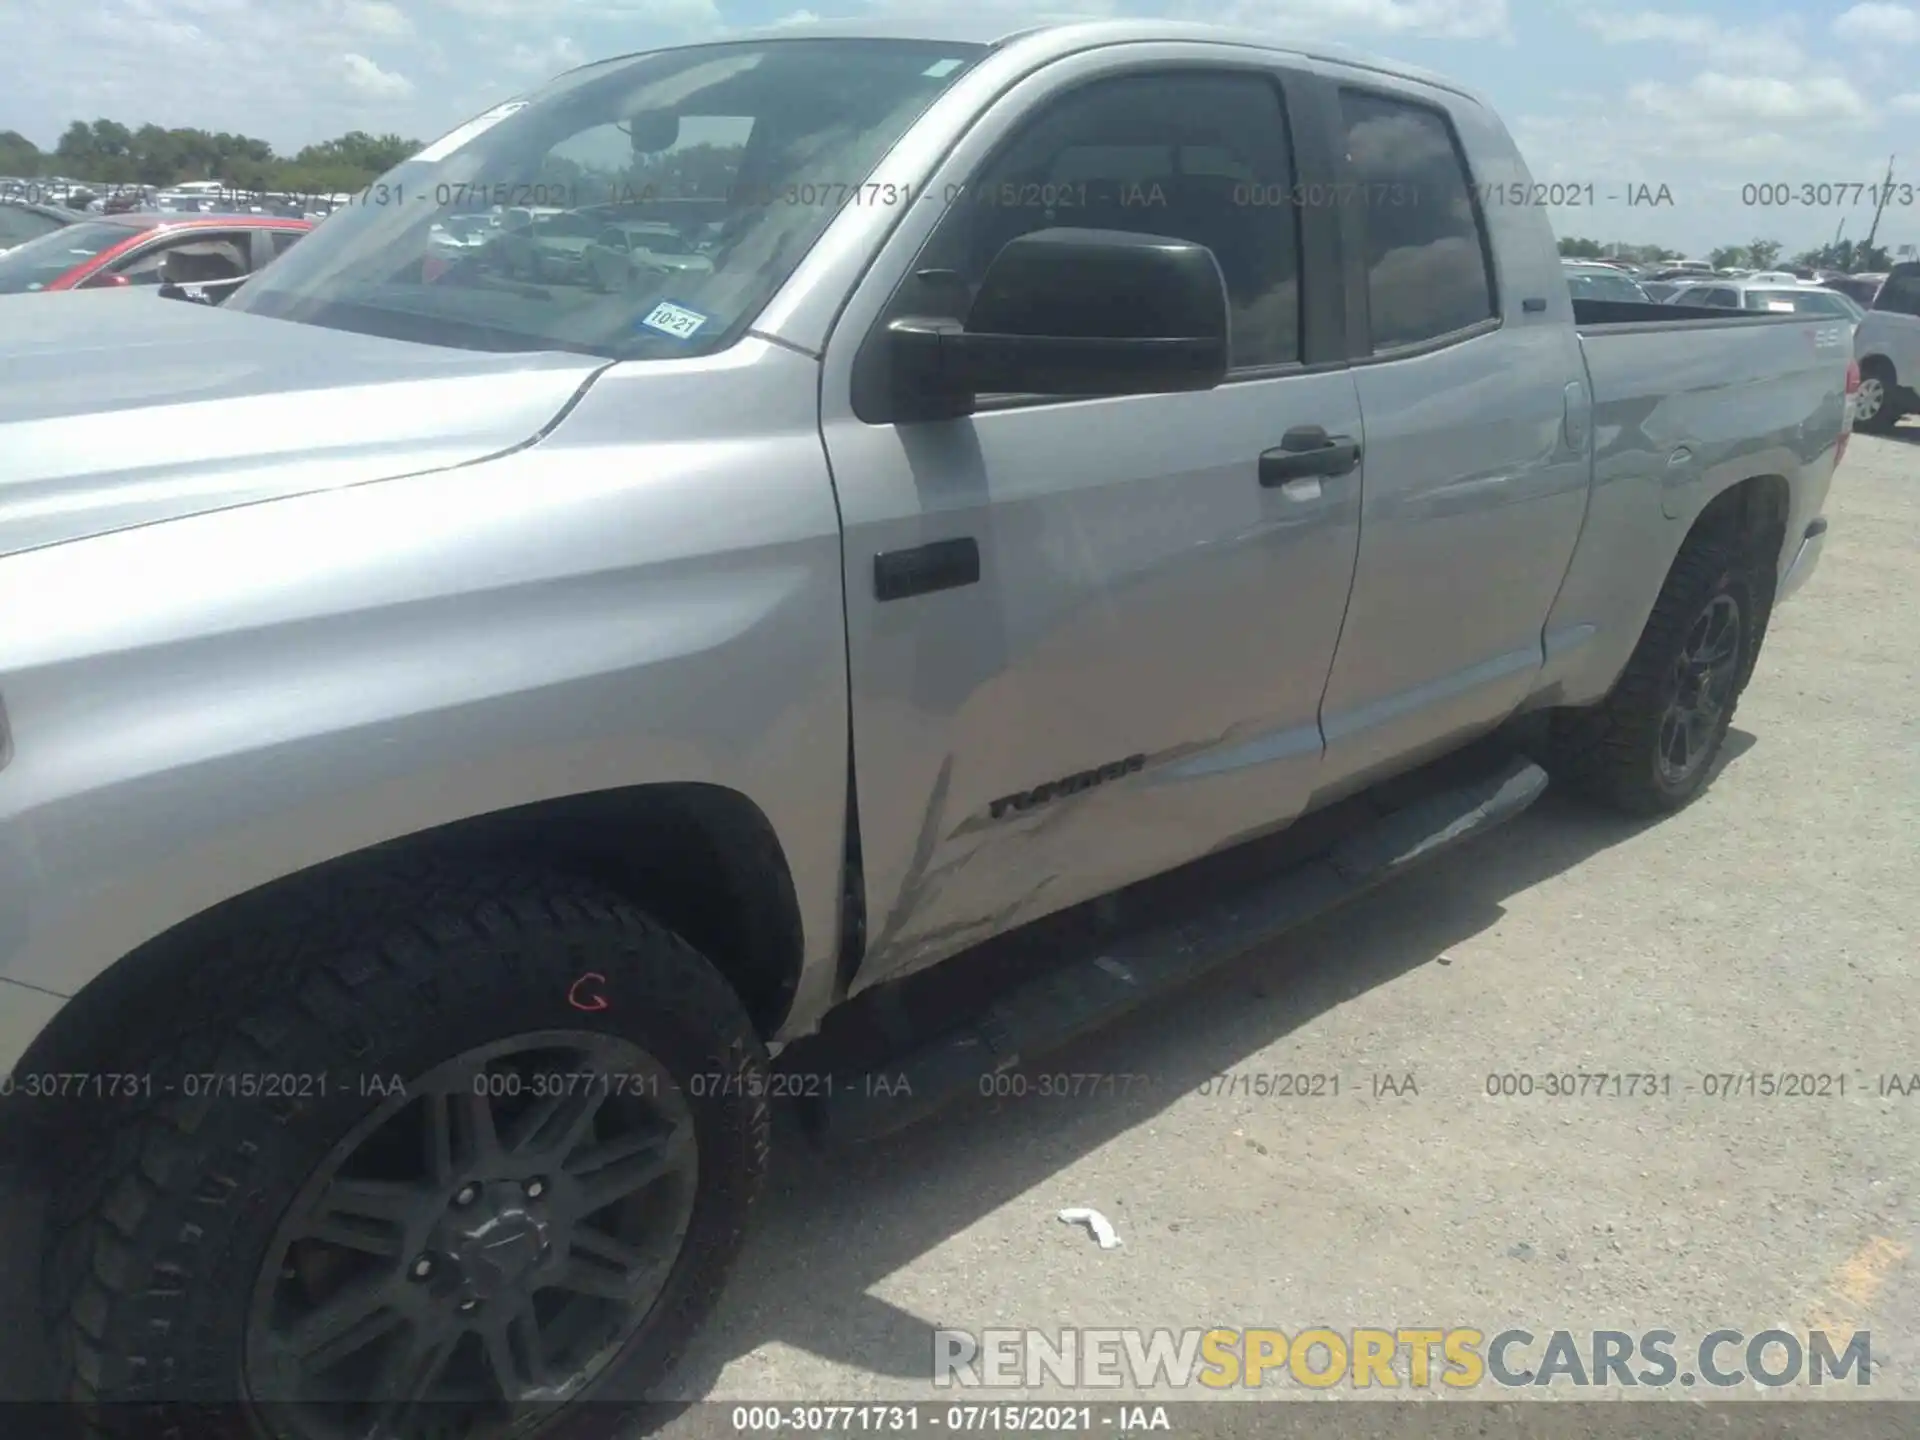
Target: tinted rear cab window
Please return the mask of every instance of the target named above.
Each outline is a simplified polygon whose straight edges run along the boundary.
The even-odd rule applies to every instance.
[[[1444,114],[1436,109],[1366,91],[1343,89],[1340,96],[1349,169],[1363,213],[1372,344],[1378,349],[1415,345],[1473,327],[1496,316],[1488,249],[1465,160]]]

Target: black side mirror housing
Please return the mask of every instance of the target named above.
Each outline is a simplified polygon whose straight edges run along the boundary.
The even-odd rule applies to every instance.
[[[1206,246],[1171,237],[1055,227],[1009,241],[991,262],[962,324],[949,319],[901,318],[889,326],[896,395],[902,418],[938,418],[970,413],[977,395],[1108,396],[1205,390],[1221,384],[1228,370],[1229,328],[1227,290],[1216,259]]]

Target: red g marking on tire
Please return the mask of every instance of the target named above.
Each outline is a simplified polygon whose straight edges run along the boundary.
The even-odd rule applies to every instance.
[[[568,1002],[572,1007],[582,1011],[593,1012],[606,1010],[610,1003],[604,995],[591,990],[590,981],[604,986],[607,977],[597,972],[588,972],[577,979],[569,989]]]

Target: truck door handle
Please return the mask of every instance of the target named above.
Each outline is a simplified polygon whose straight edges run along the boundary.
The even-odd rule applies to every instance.
[[[1332,478],[1350,473],[1358,464],[1361,452],[1360,442],[1348,436],[1331,437],[1324,428],[1316,425],[1291,428],[1283,437],[1280,447],[1261,453],[1258,464],[1259,483],[1264,488],[1281,488],[1294,480]]]

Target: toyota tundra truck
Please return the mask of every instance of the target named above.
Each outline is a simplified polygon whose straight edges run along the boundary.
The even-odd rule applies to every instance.
[[[1516,815],[1553,779],[1615,808],[1657,817],[1702,793],[1776,606],[1813,572],[1856,383],[1846,326],[1805,317],[1573,300],[1521,155],[1487,105],[1437,75],[1209,26],[1115,20],[991,35],[794,29],[595,62],[477,116],[389,173],[217,307],[90,295],[0,302],[0,1121],[47,1187],[46,1317],[56,1389],[95,1435],[576,1436],[657,1387],[723,1286],[768,1162],[774,1100],[824,1139],[865,1140]],[[434,247],[445,218],[535,204],[697,236],[710,267],[638,270],[612,292]]]

